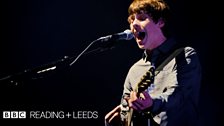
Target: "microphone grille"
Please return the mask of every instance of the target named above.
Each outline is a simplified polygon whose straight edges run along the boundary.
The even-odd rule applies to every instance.
[[[126,35],[126,40],[131,40],[134,36],[130,29],[127,29],[123,32],[126,33],[127,37]]]

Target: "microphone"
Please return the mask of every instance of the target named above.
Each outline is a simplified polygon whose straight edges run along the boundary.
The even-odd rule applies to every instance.
[[[130,32],[132,31],[128,29],[123,32],[118,33],[106,36],[102,37],[101,37],[98,39],[96,39],[102,41],[100,42],[114,41],[127,40],[131,40],[134,36],[132,32]]]
[[[91,51],[87,52],[88,53],[93,52],[98,50],[103,51],[109,49],[113,47],[117,41],[122,40],[131,40],[134,36],[132,32],[130,32],[132,31],[128,29],[123,32],[118,33],[102,37],[99,38],[93,41],[78,55],[70,64],[70,66],[74,64],[79,58],[82,55],[94,44],[96,43],[101,45],[100,46],[100,47]],[[50,68],[53,69],[55,68]]]

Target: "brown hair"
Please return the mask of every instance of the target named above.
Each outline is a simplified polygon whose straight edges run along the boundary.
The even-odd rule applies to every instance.
[[[133,0],[133,1],[130,5],[128,9],[128,15],[129,13],[128,22],[130,23],[133,14],[140,13],[145,13],[149,15],[156,24],[160,18],[161,19],[166,23],[168,20],[170,16],[170,9],[166,2],[162,0]],[[163,27],[162,31],[166,34],[167,27]]]

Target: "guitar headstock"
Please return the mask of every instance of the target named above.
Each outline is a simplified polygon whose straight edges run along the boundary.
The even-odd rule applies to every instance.
[[[150,68],[142,77],[140,81],[137,86],[136,92],[140,93],[141,92],[142,92],[148,88],[154,81],[155,73],[155,69],[153,66],[151,67]]]

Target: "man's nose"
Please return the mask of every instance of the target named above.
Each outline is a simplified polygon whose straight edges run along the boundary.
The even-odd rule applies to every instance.
[[[132,24],[134,29],[139,29],[140,27],[139,20],[135,19],[134,20]]]

